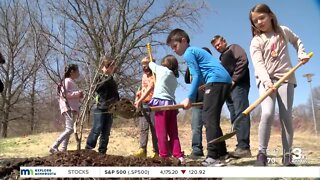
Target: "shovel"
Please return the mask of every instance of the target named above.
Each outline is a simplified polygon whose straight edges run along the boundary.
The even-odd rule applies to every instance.
[[[172,110],[176,110],[184,107],[183,104],[177,104],[175,105],[156,106],[150,106],[146,108],[143,109],[143,110],[148,112],[153,111],[161,111]],[[200,107],[204,104],[201,102],[197,102],[199,103],[192,103],[191,106],[194,107]]]
[[[218,143],[226,140],[232,137],[236,134],[237,129],[235,129],[235,127],[236,123],[237,123],[245,117],[249,115],[249,113],[253,110],[267,97],[274,92],[274,88],[270,88],[260,97],[252,104],[239,115],[234,122],[231,129],[231,132],[210,141],[207,143]],[[300,61],[297,65],[290,70],[281,78],[275,83],[273,87],[276,89],[279,88],[282,83],[286,80],[302,65],[303,65],[303,62]],[[313,56],[313,52],[311,52],[307,55],[311,58]]]
[[[160,106],[150,106],[145,108],[139,109],[143,111],[140,111],[138,110],[130,100],[126,98],[123,98],[118,101],[112,104],[108,107],[108,113],[110,113],[121,116],[122,117],[128,119],[136,117],[142,116],[142,113],[140,112],[144,111],[147,112],[156,111],[175,110],[181,108],[183,108],[183,104],[172,105]],[[190,106],[196,107],[200,107],[202,106],[202,102],[198,103],[192,103],[192,105]]]

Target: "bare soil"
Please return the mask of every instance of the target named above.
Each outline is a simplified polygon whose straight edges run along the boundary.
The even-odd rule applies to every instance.
[[[112,129],[109,142],[107,155],[102,155],[93,150],[83,150],[77,151],[74,136],[70,140],[67,152],[59,152],[50,156],[48,151],[51,144],[62,132],[46,133],[14,138],[0,139],[0,179],[18,179],[20,166],[181,166],[178,160],[174,158],[163,159],[159,158],[154,159],[150,158],[139,158],[131,156],[139,147],[139,129],[133,121],[123,122],[117,122]],[[319,137],[315,136],[308,131],[297,129],[295,133],[294,143],[294,147],[302,149],[302,155],[305,157],[305,161],[298,166],[319,166],[320,158],[319,145],[314,142],[319,142]],[[272,133],[269,145],[269,150],[268,155],[275,161],[267,166],[282,166],[281,160],[282,154],[281,132],[278,128],[274,127]],[[251,145],[252,157],[239,159],[228,159],[227,166],[253,166],[256,159],[256,155],[258,146],[257,124],[252,124],[251,133]],[[191,151],[191,133],[190,122],[182,122],[180,121],[178,125],[179,129],[179,136],[182,149],[185,153],[185,155],[189,155]],[[201,161],[205,158],[195,160],[189,159],[186,157],[187,162],[183,166],[200,166]],[[234,150],[236,143],[236,138],[234,137],[226,141],[229,153]],[[227,121],[222,121],[222,127],[224,132],[230,132],[230,123]],[[90,129],[85,129],[81,147],[84,147],[87,136]],[[206,154],[205,130],[203,130],[203,142],[205,153]],[[148,152],[152,152],[152,144],[149,139],[148,148]]]
[[[107,155],[103,155],[93,150],[73,150],[65,152],[60,152],[47,156],[43,157],[31,158],[15,158],[5,159],[1,160],[2,167],[0,167],[0,177],[6,179],[15,179],[19,176],[19,172],[20,166],[76,166],[181,166],[180,161],[174,158],[139,158],[132,156],[127,156]],[[194,161],[189,161],[182,166],[198,166],[200,162]]]

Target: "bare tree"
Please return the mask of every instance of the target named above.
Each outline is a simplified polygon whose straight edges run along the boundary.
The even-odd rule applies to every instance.
[[[310,117],[313,117],[311,103],[312,103],[311,98],[313,98],[315,119],[316,120],[314,125],[315,125],[317,130],[319,131],[320,127],[320,121],[319,123],[320,115],[320,96],[319,98],[320,94],[320,87],[316,87],[312,89],[312,92],[313,94],[309,96],[309,98],[308,102],[309,108],[307,108],[311,111],[309,111],[310,119],[313,119]]]
[[[320,121],[319,123],[320,115],[320,87],[316,87],[312,89],[313,96],[309,95],[309,98],[307,103],[298,105],[297,107],[294,107],[293,112],[293,119],[303,121],[303,125],[305,128],[309,128],[310,130],[314,131],[314,125],[312,108],[311,99],[313,97],[314,106],[316,123],[318,130],[320,127]]]
[[[60,15],[68,20],[67,25],[69,31],[67,36],[66,45],[70,51],[73,51],[76,56],[68,57],[68,59],[82,62],[90,68],[98,66],[101,55],[107,54],[115,59],[119,68],[117,73],[120,83],[120,89],[131,89],[137,82],[137,67],[139,67],[139,61],[142,56],[146,55],[146,45],[148,41],[152,41],[152,45],[155,46],[163,43],[150,37],[159,37],[168,33],[172,27],[178,25],[191,26],[197,24],[198,16],[204,6],[203,2],[192,3],[188,1],[177,0],[165,2],[160,2],[152,0],[140,0],[136,1],[124,0],[111,0],[107,1],[91,0],[84,0],[82,1],[74,0],[60,1],[51,1],[51,7],[58,16]],[[87,82],[92,82],[93,75],[96,70],[89,70],[91,79]]]
[[[27,82],[32,75],[39,67],[39,63],[36,62],[32,53],[31,53],[33,49],[31,31],[30,33],[31,22],[25,7],[20,1],[1,1],[0,6],[0,46],[7,58],[8,63],[1,67],[1,73],[4,78],[6,85],[2,94],[2,100],[0,106],[2,107],[1,132],[1,137],[7,137],[8,133],[8,125],[10,121],[17,120],[24,120],[25,115],[29,114],[24,111],[19,111],[19,108],[25,109],[25,106],[23,101],[26,96],[26,92]]]
[[[137,80],[140,75],[140,66],[139,62],[142,57],[146,55],[146,43],[150,41],[153,46],[164,45],[164,43],[156,40],[155,39],[165,35],[172,29],[172,27],[177,25],[190,27],[197,24],[200,12],[205,7],[203,2],[197,2],[177,0],[172,1],[162,2],[151,0],[140,0],[136,1],[124,0],[111,0],[107,1],[91,0],[66,0],[64,1],[51,1],[49,8],[60,20],[66,20],[64,23],[67,30],[64,41],[59,41],[57,36],[52,35],[56,39],[65,47],[68,53],[67,58],[70,61],[74,61],[82,63],[84,70],[87,74],[86,79],[88,92],[83,104],[84,112],[88,111],[88,106],[93,95],[94,85],[93,83],[100,63],[99,60],[102,55],[107,54],[115,59],[118,69],[116,76],[119,86],[121,94],[127,96],[133,97],[136,85],[141,80]],[[85,117],[79,116],[85,119]]]
[[[30,102],[30,116],[29,121],[30,129],[30,133],[34,132],[37,119],[37,112],[39,112],[36,107],[40,102],[40,94],[41,88],[36,85],[40,83],[40,79],[45,75],[40,71],[41,65],[45,63],[49,55],[51,49],[51,43],[47,34],[48,30],[43,21],[43,16],[41,12],[39,1],[35,1],[31,4],[26,1],[26,6],[31,27],[29,32],[31,39],[32,55],[34,63],[37,64],[37,68],[35,68],[28,84],[30,89],[29,91],[30,100],[27,102]]]
[[[38,113],[37,106],[44,97],[49,94],[52,99],[52,88],[48,88],[48,92],[42,93],[41,86],[50,87],[52,83],[41,81],[49,78],[56,83],[62,80],[60,71],[66,63],[78,63],[84,75],[85,82],[80,85],[87,93],[82,107],[85,117],[91,109],[94,92],[94,78],[98,71],[100,56],[107,54],[116,60],[118,70],[115,76],[122,96],[133,97],[137,85],[140,81],[141,68],[139,62],[141,58],[147,54],[146,44],[150,41],[153,47],[158,47],[164,45],[164,38],[170,30],[176,27],[192,27],[197,26],[199,16],[206,6],[202,1],[192,2],[194,1],[176,0],[163,2],[152,0],[110,0],[106,1],[92,0],[70,0],[56,1],[52,0],[42,1],[20,1],[6,0],[0,2],[0,48],[7,61],[5,65],[0,67],[0,72],[5,82],[5,88],[0,100],[1,122],[0,130],[3,137],[7,137],[9,122],[17,119],[22,120],[28,119],[30,123],[30,131],[34,131]],[[30,111],[25,111],[27,104]]]

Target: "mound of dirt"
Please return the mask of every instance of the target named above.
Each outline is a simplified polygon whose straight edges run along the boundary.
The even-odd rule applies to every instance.
[[[92,150],[78,150],[80,151],[75,151],[59,152],[55,154],[45,157],[31,158],[9,159],[1,160],[0,169],[0,178],[7,179],[17,179],[19,176],[19,172],[20,166],[181,166],[180,161],[174,158],[154,158],[156,159],[148,158],[139,158],[131,156],[124,157],[124,156],[107,155],[103,155]],[[185,166],[195,166],[199,165],[199,163],[190,161]]]

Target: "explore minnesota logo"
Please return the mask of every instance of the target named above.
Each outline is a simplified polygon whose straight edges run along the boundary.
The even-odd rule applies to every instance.
[[[30,168],[20,168],[20,176],[54,176],[56,175],[56,171],[55,173],[52,169],[44,168],[45,169],[39,168],[32,168],[28,167]]]

